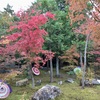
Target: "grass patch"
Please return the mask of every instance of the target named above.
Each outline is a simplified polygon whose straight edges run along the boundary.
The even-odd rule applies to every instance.
[[[54,100],[100,100],[100,86],[87,87],[85,89],[81,89],[81,88],[77,82],[71,83],[66,83],[65,81],[67,77],[66,73],[63,72],[63,75],[61,72],[61,76],[60,78],[54,77],[54,82],[52,83],[49,82],[49,76],[50,76],[46,71],[42,71],[40,76],[34,76],[35,78],[35,80],[39,80],[40,78],[42,80],[42,84],[40,86],[36,86],[33,90],[31,87],[31,81],[29,81],[29,84],[27,86],[17,87],[15,85],[17,78],[20,79],[25,78],[22,76],[21,75],[16,77],[15,80],[11,81],[9,81],[9,83],[11,86],[13,91],[9,96],[8,98],[2,100],[30,100],[31,96],[39,89],[43,86],[47,84],[50,84],[55,85],[59,87],[60,87],[60,88],[62,92],[63,93]],[[63,84],[62,85],[58,85],[58,81],[61,81],[59,80],[63,81]]]

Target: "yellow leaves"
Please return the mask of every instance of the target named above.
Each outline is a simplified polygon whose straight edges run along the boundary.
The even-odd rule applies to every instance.
[[[1,43],[0,41],[0,44],[9,44],[10,40],[6,39],[7,40],[3,40]]]
[[[4,34],[3,36],[2,34],[1,38],[5,38]]]
[[[3,12],[1,13],[0,14],[1,17],[0,24],[1,25],[3,26],[4,25],[9,25],[11,23],[12,17],[8,16],[10,15],[4,12]]]
[[[18,75],[23,73],[18,71],[13,70],[12,69],[10,73],[2,74],[0,74],[0,78],[5,81],[8,80],[9,80],[14,78]]]
[[[10,39],[9,41],[6,36],[2,35],[1,38],[2,39],[4,40],[0,41],[0,44],[9,44],[10,43]]]

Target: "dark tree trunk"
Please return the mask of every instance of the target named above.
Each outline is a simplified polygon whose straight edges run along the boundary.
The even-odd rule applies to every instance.
[[[53,80],[53,68],[52,59],[50,59],[50,81],[52,84]]]
[[[35,82],[34,77],[32,70],[32,66],[30,64],[29,69],[29,73],[31,77],[32,83],[32,88],[36,87],[35,86]]]
[[[49,61],[47,61],[47,70],[49,70]]]
[[[60,76],[59,69],[59,59],[57,55],[56,58],[56,76],[59,77]]]
[[[59,68],[61,69],[63,66],[63,62],[60,58],[59,60]]]

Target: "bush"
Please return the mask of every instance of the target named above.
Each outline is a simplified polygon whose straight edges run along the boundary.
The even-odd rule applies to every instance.
[[[75,66],[71,65],[69,66],[64,66],[62,69],[67,72],[72,71],[74,70]]]

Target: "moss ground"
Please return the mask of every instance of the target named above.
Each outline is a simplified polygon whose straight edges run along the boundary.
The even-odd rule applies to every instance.
[[[10,86],[11,85],[13,91],[9,96],[8,98],[2,100],[30,100],[31,97],[34,93],[35,92],[43,86],[47,84],[50,84],[55,85],[59,87],[60,87],[60,88],[62,92],[63,93],[54,100],[100,100],[100,84],[99,86],[87,87],[85,89],[81,89],[81,88],[78,83],[78,82],[75,81],[74,83],[66,83],[65,81],[67,77],[66,73],[63,72],[63,75],[62,73],[60,78],[54,77],[54,82],[52,83],[49,82],[49,73],[48,75],[46,71],[42,71],[41,73],[42,74],[38,76],[34,76],[35,78],[35,80],[39,80],[40,78],[42,80],[42,84],[39,86],[35,86],[35,87],[33,90],[31,87],[31,81],[28,82],[30,83],[26,86],[18,87],[17,88],[15,84],[16,80],[18,80],[24,78],[24,76],[22,75],[18,76],[14,79],[10,81],[9,82]],[[63,81],[63,84],[62,85],[58,85],[58,81],[61,81],[59,80]]]

